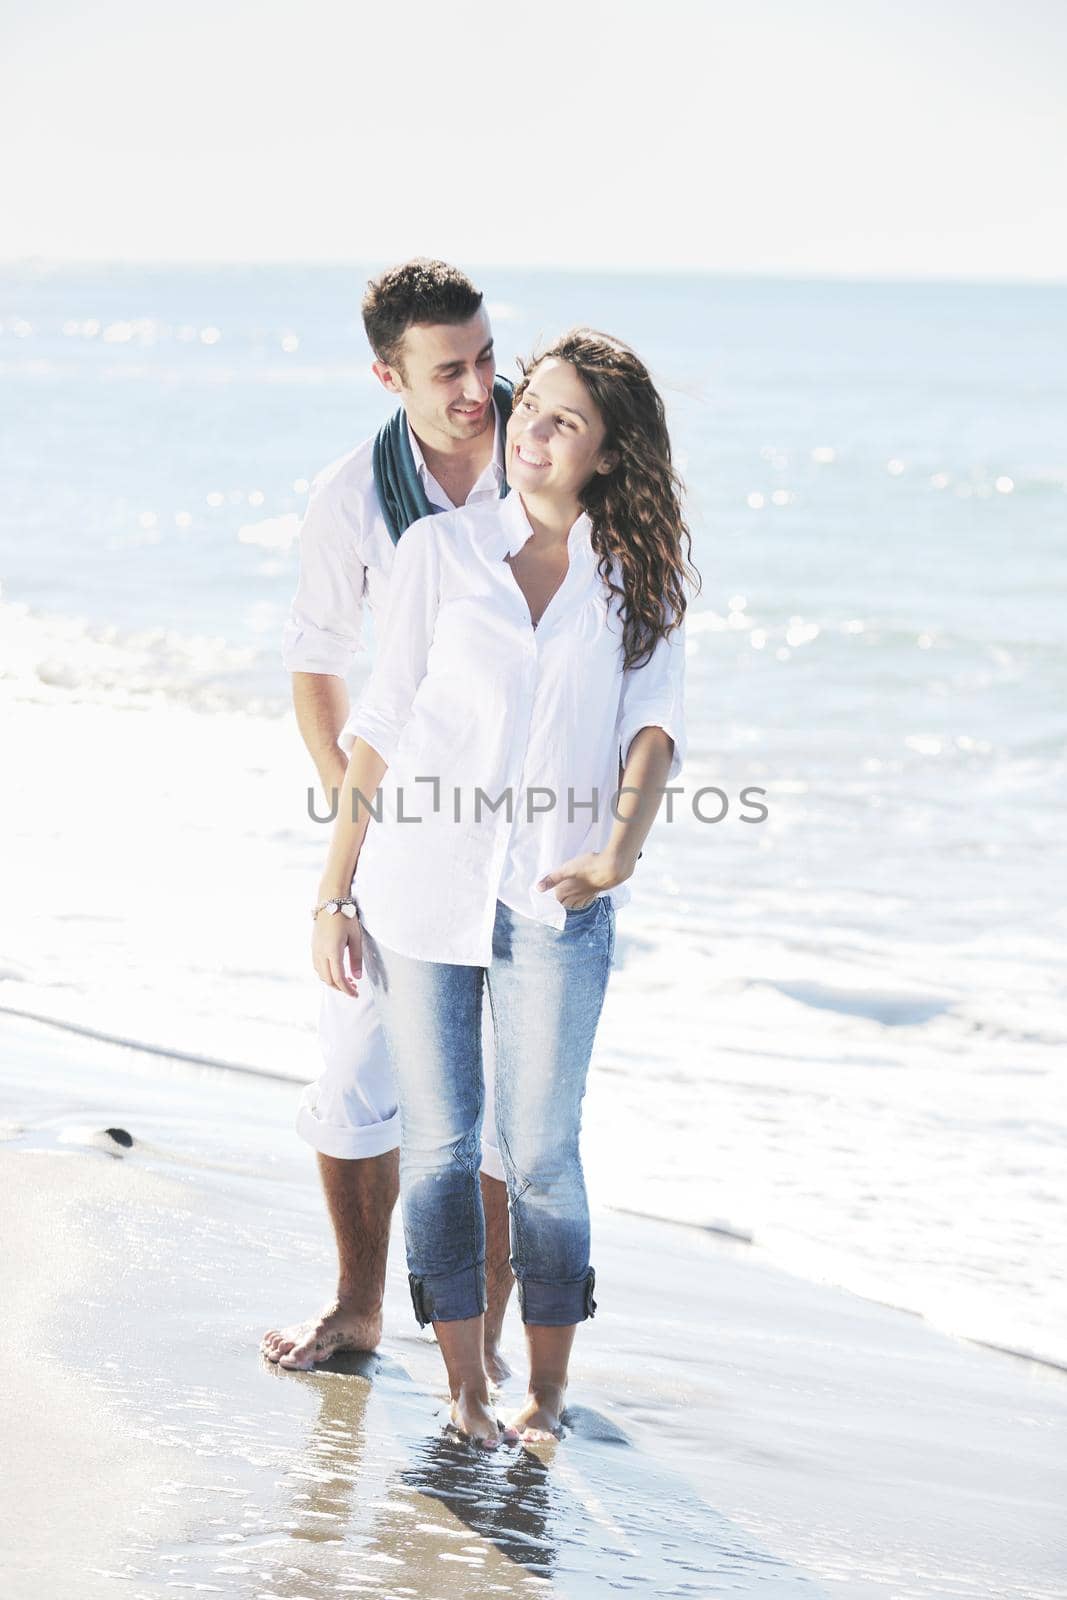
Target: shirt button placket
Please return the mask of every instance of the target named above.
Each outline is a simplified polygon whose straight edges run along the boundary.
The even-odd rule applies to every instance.
[[[520,786],[524,770],[534,703],[539,675],[539,653],[535,630],[529,626],[528,635],[524,641],[525,713],[521,723],[516,728],[509,754],[509,781],[513,794],[512,820],[507,822],[505,812],[496,841],[493,902],[494,908],[513,832],[525,802]]]

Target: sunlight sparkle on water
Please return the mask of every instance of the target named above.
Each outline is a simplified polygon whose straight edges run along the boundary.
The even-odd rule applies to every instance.
[[[788,645],[792,648],[796,648],[817,638],[821,630],[818,624],[806,622],[800,617],[791,617],[785,636]]]

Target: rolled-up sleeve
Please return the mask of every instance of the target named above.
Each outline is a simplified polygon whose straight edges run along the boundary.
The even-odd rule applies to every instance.
[[[624,672],[619,722],[619,751],[621,764],[625,767],[633,740],[644,727],[660,727],[672,738],[674,745],[668,781],[678,777],[685,757],[686,739],[684,708],[685,657],[685,631],[684,624],[667,638],[659,640],[649,660],[644,665]]]
[[[346,676],[356,654],[363,648],[362,632],[365,567],[359,552],[358,529],[351,527],[336,500],[336,492],[330,481],[314,484],[300,534],[300,565],[298,585],[283,632],[282,657],[287,671]]]
[[[410,718],[417,691],[425,675],[440,599],[440,560],[432,516],[412,524],[398,543],[391,575],[384,625],[378,644],[373,672],[340,736],[339,743],[348,752],[357,737],[364,739],[391,766],[401,734]]]

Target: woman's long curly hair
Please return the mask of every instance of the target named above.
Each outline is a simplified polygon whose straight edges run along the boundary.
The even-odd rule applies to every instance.
[[[699,592],[700,576],[691,562],[691,537],[682,513],[680,480],[673,466],[663,402],[640,358],[620,340],[587,328],[574,329],[520,366],[522,375],[514,396],[517,405],[537,367],[549,357],[570,363],[584,384],[606,427],[605,450],[617,453],[618,461],[607,474],[595,473],[579,498],[592,523],[592,544],[599,557],[598,569],[610,593],[622,602],[624,664],[628,669],[646,664],[659,640],[668,637],[681,625],[687,606],[687,585]],[[616,565],[622,582],[615,581]]]

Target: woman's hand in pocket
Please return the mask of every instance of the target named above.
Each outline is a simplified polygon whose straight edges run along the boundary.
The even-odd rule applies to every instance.
[[[589,906],[601,891],[613,887],[623,879],[612,874],[609,863],[603,852],[587,852],[566,861],[558,868],[547,874],[538,882],[537,889],[543,892],[554,889],[558,901],[568,910],[582,910]]]
[[[324,983],[352,997],[358,996],[357,979],[362,979],[362,931],[357,917],[347,917],[340,911],[333,913],[323,910],[314,918],[312,942],[312,959],[315,970]]]

